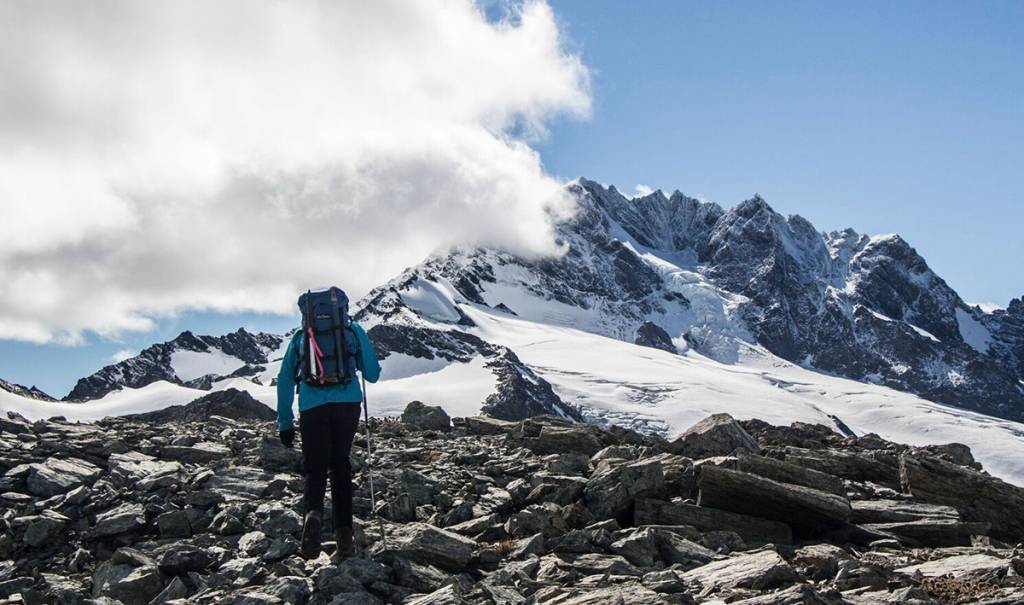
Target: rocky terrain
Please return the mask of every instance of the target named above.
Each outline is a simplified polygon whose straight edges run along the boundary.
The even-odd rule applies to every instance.
[[[299,558],[301,470],[298,451],[282,448],[265,409],[208,398],[169,413],[78,424],[56,419],[29,422],[10,414],[0,419],[0,603],[47,603],[424,604],[713,604],[1024,603],[1024,490],[987,475],[960,444],[914,448],[870,436],[842,436],[823,426],[800,424],[783,427],[713,415],[674,440],[546,417],[510,422],[484,417],[450,418],[439,408],[411,403],[403,417],[374,421],[376,452],[372,470],[380,520],[372,515],[363,436],[354,447],[358,557],[333,565],[326,551],[315,561]]]

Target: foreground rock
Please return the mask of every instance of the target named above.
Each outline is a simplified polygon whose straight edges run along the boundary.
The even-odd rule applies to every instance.
[[[788,484],[751,474],[710,465],[706,465],[701,468],[698,486],[700,491],[698,504],[704,507],[714,508],[786,522],[791,526],[809,534],[844,524],[851,517],[851,505],[845,497],[800,485]]]
[[[851,438],[806,425],[781,428],[715,416],[684,440],[692,456],[656,437],[540,416],[517,424],[478,417],[441,421],[375,421],[374,482],[380,519],[372,517],[362,438],[353,450],[357,556],[338,565],[329,563],[330,540],[319,560],[300,559],[302,480],[297,452],[279,447],[272,422],[217,414],[200,421],[113,419],[87,425],[6,418],[0,430],[0,603],[170,603],[495,605],[744,603],[748,605],[907,603],[1012,603],[1024,601],[1024,548],[1005,541],[1016,536],[1016,518],[1005,517],[1017,490],[980,472],[969,453],[953,446],[917,450],[871,437]],[[957,479],[967,481],[979,496],[972,505]],[[901,467],[909,489],[905,492],[878,482],[899,484]],[[328,511],[324,530],[330,537],[334,524]],[[182,418],[197,417],[186,405]]]
[[[740,449],[744,449],[754,453],[760,453],[760,448],[758,444],[743,428],[737,421],[727,414],[715,414],[699,422],[685,432],[671,444],[672,452],[698,459],[731,454]]]
[[[1011,485],[972,468],[964,466],[921,452],[908,452],[900,457],[900,479],[903,490],[921,501],[951,506],[960,512],[964,520],[991,523],[991,535],[1005,540],[1016,541],[1024,540],[1024,488]]]
[[[425,430],[447,430],[450,428],[451,420],[447,413],[439,406],[428,406],[419,401],[413,401],[408,404],[402,414],[401,418],[402,422],[418,429]]]

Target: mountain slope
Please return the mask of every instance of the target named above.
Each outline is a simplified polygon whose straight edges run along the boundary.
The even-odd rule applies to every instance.
[[[80,379],[65,400],[70,401],[83,401],[101,398],[113,391],[126,387],[139,388],[161,380],[195,388],[209,389],[213,381],[232,376],[251,376],[258,373],[285,341],[283,336],[262,333],[252,334],[242,328],[233,333],[222,336],[197,336],[188,331],[183,332],[174,340],[150,346],[134,357],[105,367],[90,376]]]
[[[583,179],[571,186],[580,201],[576,217],[560,226],[559,235],[567,251],[561,258],[529,260],[490,250],[460,250],[427,261],[391,283],[405,288],[422,279],[442,280],[468,301],[502,308],[534,321],[570,326],[632,342],[641,326],[650,322],[665,330],[681,351],[691,347],[720,361],[733,362],[744,344],[758,344],[786,360],[812,368],[921,395],[927,399],[1011,419],[1024,419],[1024,383],[1020,304],[994,317],[966,304],[900,236],[867,236],[848,230],[824,235],[800,216],[782,217],[758,196],[726,212],[714,204],[702,203],[677,193],[668,198],[659,192],[631,201],[612,189]],[[385,288],[372,292],[363,306],[365,313],[390,323],[398,314],[397,299]],[[423,315],[446,320],[420,304],[412,293],[402,296]],[[545,300],[540,307],[518,304],[527,294]],[[998,345],[989,347],[998,332]]]
[[[54,401],[55,399],[46,393],[34,386],[28,387],[0,379],[0,390],[27,398],[43,401]]]
[[[569,184],[579,201],[577,215],[557,227],[564,254],[556,258],[528,259],[490,249],[459,249],[430,258],[369,293],[352,307],[383,358],[383,381],[369,389],[373,414],[396,414],[412,399],[442,405],[457,416],[484,413],[511,420],[542,413],[632,426],[672,437],[708,413],[722,411],[776,423],[817,422],[916,444],[967,442],[991,471],[1024,484],[1024,425],[1008,420],[1024,418],[1024,305],[1017,300],[1004,311],[988,313],[967,304],[899,236],[865,236],[849,230],[824,234],[799,216],[782,217],[758,196],[730,210],[674,193],[630,199],[589,180]],[[81,419],[146,411],[195,399],[206,389],[240,388],[271,406],[284,337],[240,332],[225,337],[181,336],[82,380],[69,398],[101,397],[86,404],[48,404],[6,396],[1,403],[34,418],[55,414]]]

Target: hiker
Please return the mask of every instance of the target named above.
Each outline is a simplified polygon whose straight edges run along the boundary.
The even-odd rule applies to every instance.
[[[306,508],[300,549],[305,558],[316,558],[320,552],[322,519],[328,471],[331,475],[332,508],[337,548],[335,558],[339,561],[353,555],[352,486],[349,455],[359,421],[364,393],[356,376],[357,369],[366,381],[377,382],[380,372],[380,365],[373,346],[366,333],[348,314],[348,300],[343,291],[334,287],[321,291],[310,291],[300,296],[298,302],[302,315],[302,327],[291,338],[277,378],[277,422],[281,442],[288,448],[293,447],[295,434],[292,405],[297,385],[300,416],[299,426],[305,474],[304,504]]]

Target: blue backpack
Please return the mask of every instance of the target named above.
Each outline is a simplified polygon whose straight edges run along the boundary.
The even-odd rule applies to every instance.
[[[302,381],[315,386],[323,386],[348,383],[355,378],[357,342],[352,326],[348,308],[349,302],[348,297],[340,288],[331,287],[324,290],[308,291],[299,297],[298,304],[302,314],[302,332],[298,366],[296,374],[296,382]]]

